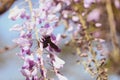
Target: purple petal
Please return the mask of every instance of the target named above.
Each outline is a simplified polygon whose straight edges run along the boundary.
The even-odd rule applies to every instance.
[[[29,69],[32,70],[33,66],[34,68],[35,62],[33,60],[29,60]]]
[[[50,34],[52,35],[50,36],[52,40],[56,40],[56,36],[54,34]]]
[[[45,24],[44,28],[49,28],[51,26],[48,24],[49,23]]]

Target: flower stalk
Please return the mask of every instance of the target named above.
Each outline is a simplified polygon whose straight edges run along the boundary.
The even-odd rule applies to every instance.
[[[119,61],[119,54],[120,50],[119,52],[118,39],[116,29],[116,24],[114,18],[114,14],[113,13],[111,0],[106,0],[106,8],[108,15],[108,19],[109,23],[110,31],[111,40],[113,48],[113,53],[112,54],[113,58],[115,61]]]

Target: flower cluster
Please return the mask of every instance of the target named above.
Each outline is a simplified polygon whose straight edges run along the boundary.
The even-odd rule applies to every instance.
[[[60,67],[61,69],[65,63],[63,60],[58,57],[57,58],[57,53],[61,51],[61,50],[57,45],[57,44],[59,41],[58,37],[55,36],[53,32],[56,27],[59,20],[59,16],[57,14],[61,8],[61,4],[57,4],[57,5],[51,0],[39,0],[39,4],[38,8],[32,8],[30,13],[28,12],[23,8],[19,9],[16,5],[10,12],[9,18],[14,21],[21,19],[23,20],[23,23],[21,24],[17,24],[13,26],[10,30],[19,32],[19,38],[12,40],[16,43],[17,43],[20,48],[20,52],[17,55],[21,57],[24,61],[24,63],[21,69],[21,73],[26,77],[26,80],[46,80],[48,79],[46,75],[47,75],[47,70],[45,64],[47,64],[46,60],[44,58],[44,53],[48,52],[47,59],[51,60],[50,61],[50,63],[52,68],[59,80],[67,80],[67,78],[62,75],[59,71]],[[38,45],[37,50],[34,45],[35,45],[34,40],[37,41],[36,45]],[[29,4],[31,4],[32,3],[28,1]],[[33,5],[28,5],[31,7]]]
[[[113,2],[113,7],[115,7],[115,10],[120,8],[120,4],[119,0],[113,0],[115,1],[107,0],[39,0],[38,2],[39,6],[37,8],[33,8],[31,4],[30,0],[26,0],[29,4],[30,10],[30,14],[27,10],[23,9],[25,8],[19,9],[16,5],[10,12],[9,18],[14,21],[21,19],[23,20],[23,24],[17,24],[13,26],[10,30],[18,31],[20,34],[19,38],[15,39],[14,42],[18,44],[20,46],[21,50],[18,54],[24,61],[24,65],[23,65],[21,70],[22,74],[26,77],[26,80],[46,80],[48,79],[46,75],[47,74],[47,70],[45,65],[46,63],[44,56],[43,57],[44,53],[48,53],[46,57],[49,61],[54,72],[58,78],[60,80],[67,80],[67,78],[62,75],[58,69],[62,68],[65,63],[62,59],[60,59],[57,55],[61,50],[57,44],[61,41],[62,37],[64,39],[66,38],[66,43],[65,41],[66,46],[71,46],[76,48],[75,52],[81,57],[83,58],[82,62],[86,70],[93,76],[97,76],[97,80],[106,80],[107,78],[107,69],[103,67],[106,63],[106,60],[109,52],[106,47],[105,43],[106,35],[105,35],[107,31],[103,31],[109,28],[107,23],[111,21],[104,17],[110,17],[106,15],[110,12],[105,10],[110,4],[110,2]],[[64,33],[57,36],[53,33],[57,26],[58,27],[60,22],[64,22],[65,26],[64,31]],[[36,50],[36,48],[34,48],[34,38],[36,41],[38,46]],[[115,19],[119,21],[120,20],[116,17]],[[116,42],[118,41],[112,41],[114,42],[112,43]],[[40,76],[37,75],[40,73]],[[68,36],[70,39],[67,38]],[[106,23],[103,22],[105,21]]]

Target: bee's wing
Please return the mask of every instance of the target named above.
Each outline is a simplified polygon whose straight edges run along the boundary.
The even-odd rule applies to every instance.
[[[61,51],[59,47],[52,42],[50,42],[50,47],[52,47],[56,52],[60,52]]]

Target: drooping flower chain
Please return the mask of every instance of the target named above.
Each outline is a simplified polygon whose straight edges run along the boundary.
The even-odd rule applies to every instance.
[[[55,71],[54,71],[57,77],[58,75],[59,80],[67,80],[67,78],[62,75],[61,74],[58,70],[65,64],[65,62],[59,58],[58,58],[56,53],[60,52],[61,51],[59,47],[58,47],[56,43],[58,43],[59,39],[57,39],[53,33],[54,30],[57,26],[54,24],[58,23],[59,16],[56,15],[56,13],[61,9],[59,3],[56,8],[54,4],[53,6],[53,1],[51,0],[39,0],[39,8],[32,9],[32,11],[30,15],[24,8],[20,9],[16,6],[12,9],[10,13],[9,18],[14,21],[21,19],[23,20],[23,24],[17,24],[13,26],[10,30],[18,31],[20,34],[19,38],[12,40],[16,43],[17,43],[21,50],[17,55],[19,55],[24,61],[24,65],[23,65],[21,70],[22,74],[26,77],[26,80],[46,80],[48,79],[46,75],[47,74],[47,70],[45,64],[46,63],[43,57],[45,50],[49,51],[48,52],[48,56],[50,56],[46,58],[50,58],[52,66]],[[36,39],[36,35],[39,39],[36,44],[39,44],[39,47],[38,45],[37,49],[35,48],[34,47],[34,39]],[[38,35],[34,34],[37,33]],[[58,9],[59,7],[59,10]],[[32,20],[33,19],[35,20]],[[52,55],[52,58],[51,56]],[[39,73],[41,74],[38,74]]]

